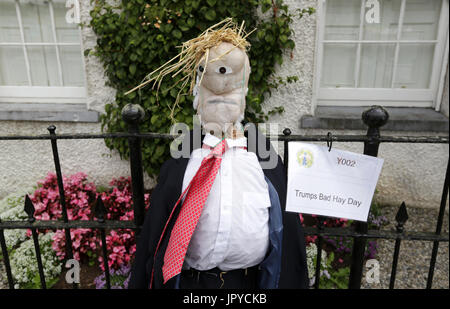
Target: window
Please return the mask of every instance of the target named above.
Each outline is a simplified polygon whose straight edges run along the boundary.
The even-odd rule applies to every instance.
[[[86,92],[84,72],[84,66],[81,48],[80,30],[78,24],[66,22],[68,11],[65,0],[0,0],[0,103],[86,103]]]
[[[315,101],[318,106],[366,106],[376,104],[398,107],[433,107],[438,111],[447,66],[448,52],[448,0],[320,0],[319,5],[317,55],[315,89]]]

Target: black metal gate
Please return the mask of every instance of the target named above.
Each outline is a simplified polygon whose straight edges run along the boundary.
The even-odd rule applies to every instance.
[[[56,172],[62,210],[62,221],[50,220],[35,220],[34,215],[35,209],[30,199],[26,196],[24,209],[28,216],[28,221],[0,221],[0,243],[8,281],[10,289],[14,289],[14,283],[4,233],[4,229],[31,229],[36,255],[36,260],[40,277],[41,287],[45,290],[46,284],[37,233],[38,229],[64,229],[66,238],[66,259],[72,259],[73,255],[70,230],[80,228],[96,229],[100,231],[107,289],[111,287],[108,263],[105,229],[132,229],[138,235],[145,216],[144,199],[144,191],[141,146],[142,139],[175,139],[174,135],[154,133],[139,133],[139,122],[143,117],[143,110],[137,105],[127,105],[122,111],[122,115],[129,128],[128,133],[84,134],[56,134],[56,127],[52,125],[48,127],[49,134],[33,136],[0,136],[0,140],[50,140]],[[130,162],[134,216],[134,221],[105,220],[106,210],[100,197],[98,201],[94,214],[98,220],[68,220],[57,141],[63,139],[105,139],[108,138],[128,138],[130,153]],[[416,231],[404,232],[404,225],[408,217],[406,207],[403,202],[396,216],[396,231],[369,230],[367,223],[358,222],[354,228],[327,228],[323,224],[325,217],[319,217],[319,227],[305,227],[305,235],[318,235],[317,247],[321,248],[323,241],[323,236],[340,236],[353,238],[353,248],[349,282],[349,288],[354,289],[360,288],[362,278],[364,255],[367,239],[390,239],[395,241],[390,281],[390,289],[394,287],[401,240],[433,241],[433,246],[426,287],[431,289],[439,245],[441,241],[448,242],[450,237],[441,234],[442,230],[444,214],[449,192],[449,165],[447,167],[435,233]],[[395,136],[381,136],[380,129],[388,120],[388,114],[382,107],[374,106],[363,113],[362,118],[368,129],[366,135],[311,135],[307,136],[297,135],[292,135],[290,130],[286,129],[276,138],[284,143],[284,161],[287,169],[289,141],[326,142],[331,147],[332,142],[364,142],[364,155],[377,156],[380,143],[384,142],[393,143],[420,143],[449,144],[448,136],[429,137]],[[321,250],[317,252],[315,289],[319,288],[321,258]],[[78,284],[73,284],[73,288],[77,288]]]

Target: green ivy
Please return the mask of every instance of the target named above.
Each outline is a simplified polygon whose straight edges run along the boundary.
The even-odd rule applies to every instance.
[[[248,39],[251,44],[249,55],[252,71],[249,82],[249,90],[246,100],[247,105],[245,119],[254,123],[263,122],[271,115],[284,112],[282,106],[276,107],[265,113],[262,108],[264,100],[271,95],[271,91],[284,84],[297,81],[296,77],[281,78],[273,76],[276,64],[282,64],[284,50],[292,50],[295,46],[294,41],[290,38],[293,32],[290,26],[294,18],[300,18],[305,14],[313,14],[314,8],[298,10],[293,14],[288,12],[288,7],[280,0],[127,0],[115,5],[109,4],[104,0],[91,0],[96,2],[90,14],[92,18],[90,24],[97,36],[97,47],[93,50],[86,50],[85,55],[92,54],[100,58],[103,62],[109,85],[117,90],[115,103],[105,105],[105,114],[101,116],[102,128],[103,132],[113,132],[126,131],[126,126],[121,117],[121,109],[128,103],[140,104],[146,111],[146,118],[140,127],[141,131],[167,133],[171,126],[170,111],[178,92],[178,88],[167,89],[182,77],[164,78],[160,88],[159,99],[156,101],[156,92],[148,86],[125,97],[123,93],[140,83],[147,74],[178,54],[180,45],[185,41],[197,36],[208,27],[221,21],[227,17],[231,17],[239,24],[244,20],[247,31],[257,28]],[[161,165],[169,156],[168,140],[153,139],[143,142],[143,159],[145,171],[151,176],[156,175]],[[181,97],[179,108],[175,109],[174,116],[175,120],[192,126],[194,110],[192,106],[193,96],[187,95]],[[127,141],[123,139],[106,139],[106,144],[109,148],[118,150],[122,158],[128,158],[129,153]],[[263,14],[268,17],[261,19],[256,12],[260,9]]]
[[[331,270],[330,273],[330,279],[325,276],[321,277],[319,284],[320,289],[347,289],[348,287],[350,272],[350,267],[346,267],[340,268],[336,270]]]

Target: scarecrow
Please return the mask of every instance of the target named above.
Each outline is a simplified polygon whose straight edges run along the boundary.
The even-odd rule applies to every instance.
[[[255,138],[256,150],[247,149],[248,143],[241,123],[244,117],[247,88],[250,71],[250,64],[246,51],[249,47],[243,25],[239,27],[230,19],[225,20],[209,28],[198,37],[184,43],[180,54],[147,76],[146,80],[130,92],[153,82],[153,87],[159,87],[162,77],[184,75],[179,81],[181,90],[188,86],[195,97],[194,108],[200,117],[203,129],[202,146],[191,150],[189,158],[171,158],[162,165],[156,186],[151,196],[150,206],[143,225],[132,270],[129,287],[134,288],[306,288],[308,280],[304,236],[298,214],[285,212],[286,188],[286,177],[283,164],[268,140],[258,131]],[[274,167],[263,167],[260,151],[261,144],[276,158]],[[179,102],[180,90],[172,111]],[[193,140],[192,132],[187,138]]]

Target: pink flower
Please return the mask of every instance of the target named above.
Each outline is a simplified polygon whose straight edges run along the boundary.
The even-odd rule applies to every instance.
[[[94,184],[89,182],[85,173],[78,173],[63,178],[67,212],[69,220],[93,220],[93,209],[94,203],[99,195],[107,210],[107,220],[133,220],[134,215],[133,208],[130,177],[120,177],[111,181],[111,190],[102,193],[98,193]],[[48,220],[57,220],[62,218],[62,210],[59,200],[59,191],[56,174],[50,173],[42,180],[38,181],[38,187],[30,197],[36,209],[35,215],[37,219]],[[128,264],[133,259],[136,249],[134,232],[130,230],[110,230],[106,237],[108,255],[108,263],[111,269],[118,269],[124,264]],[[71,233],[72,247],[74,258],[80,261],[88,259],[91,253],[98,254],[98,260],[103,270],[102,257],[99,250],[101,242],[98,236],[99,230],[83,229],[72,229]],[[64,230],[57,230],[53,237],[52,247],[59,259],[65,259],[66,241]],[[145,206],[149,207],[150,194],[145,194]],[[31,231],[27,230],[27,235],[31,237]]]
[[[57,198],[59,197],[59,192],[51,190],[51,191],[48,192],[47,196],[49,200],[53,201]]]
[[[77,240],[73,242],[72,243],[73,247],[76,249],[80,247],[80,242],[81,241]]]

